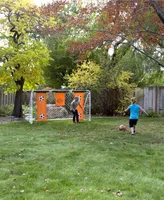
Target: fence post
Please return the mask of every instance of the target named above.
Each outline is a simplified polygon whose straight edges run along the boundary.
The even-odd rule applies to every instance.
[[[144,87],[144,109],[147,110],[148,110],[148,97],[147,99],[148,95],[148,88],[146,87]]]
[[[155,112],[158,113],[159,112],[159,108],[158,110],[159,106],[158,95],[158,87],[156,85],[155,90]]]

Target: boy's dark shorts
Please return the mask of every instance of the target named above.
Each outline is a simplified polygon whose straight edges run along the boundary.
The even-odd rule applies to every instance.
[[[136,125],[137,125],[137,123],[138,119],[129,119],[129,126],[130,128]]]

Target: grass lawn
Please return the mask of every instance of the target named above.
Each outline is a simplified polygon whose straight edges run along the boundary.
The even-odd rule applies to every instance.
[[[118,130],[119,124],[125,124],[128,128],[128,118],[123,118],[93,118],[91,122],[85,121],[78,124],[72,124],[72,120],[60,121],[36,122],[32,125],[27,122],[14,122],[6,124],[0,124],[0,200],[115,200],[119,199],[124,200],[164,200],[164,118],[151,118],[141,117],[136,128],[136,136],[130,136],[129,130],[122,132]]]

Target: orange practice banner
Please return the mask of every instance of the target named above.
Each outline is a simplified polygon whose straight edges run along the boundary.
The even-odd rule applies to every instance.
[[[56,102],[56,106],[65,106],[65,93],[63,92],[56,92],[55,95]]]
[[[75,92],[74,95],[75,98],[77,95],[80,99],[80,104],[84,110],[84,93],[82,92]],[[79,105],[77,108],[79,116],[79,120],[84,120],[84,112]]]
[[[46,92],[38,92],[36,93],[37,107],[37,121],[45,121],[47,120],[47,116],[46,103]]]

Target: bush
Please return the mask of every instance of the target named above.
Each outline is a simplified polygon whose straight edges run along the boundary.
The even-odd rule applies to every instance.
[[[11,116],[12,114],[14,105],[12,104],[7,104],[0,107],[0,116],[5,116],[3,117],[7,116]]]
[[[153,111],[154,110],[148,110],[147,113],[148,113],[148,117],[161,117],[162,115]]]
[[[23,113],[24,115],[29,113],[29,105],[22,105]]]

